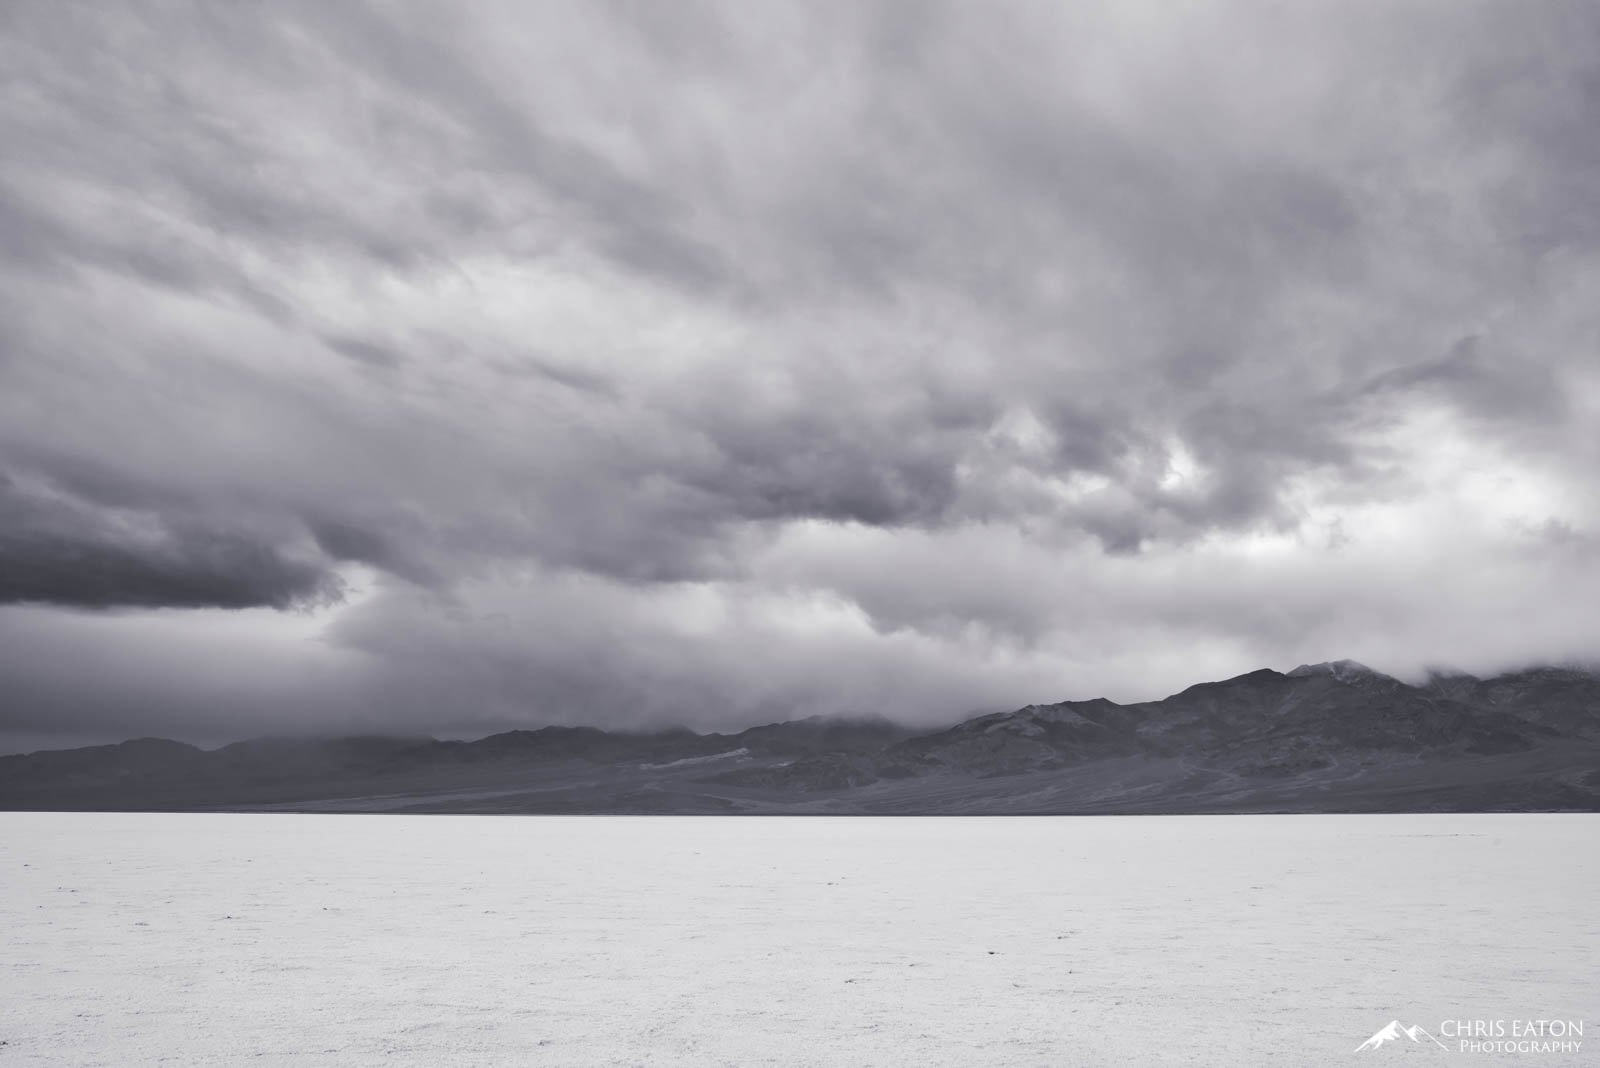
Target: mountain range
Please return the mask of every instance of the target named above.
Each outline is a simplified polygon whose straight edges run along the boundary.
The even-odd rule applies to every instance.
[[[1487,678],[1440,673],[1415,686],[1345,660],[1198,684],[1162,700],[1124,705],[1102,699],[1038,705],[973,718],[946,729],[919,731],[881,719],[808,718],[725,734],[675,730],[629,733],[560,726],[515,730],[472,741],[380,736],[251,740],[208,750],[168,739],[144,738],[117,744],[0,757],[0,809],[581,813],[879,814],[1045,814],[1448,811],[1600,811],[1600,673],[1547,666]]]

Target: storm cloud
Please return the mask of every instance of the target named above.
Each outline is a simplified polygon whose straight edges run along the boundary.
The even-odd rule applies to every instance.
[[[1468,3],[1367,5],[540,4],[8,5],[0,23],[0,503],[0,736],[32,739],[390,729],[458,734],[540,723],[736,725],[818,712],[877,712],[928,724],[986,708],[1073,697],[1151,698],[1203,678],[1349,656],[1398,673],[1596,657],[1600,448],[1600,16],[1588,5]]]

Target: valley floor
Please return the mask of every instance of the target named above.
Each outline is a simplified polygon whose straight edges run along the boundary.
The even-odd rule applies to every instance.
[[[629,1065],[680,1066],[1259,1065],[1347,1063],[1355,1046],[1393,1019],[1437,1033],[1444,1019],[1600,1018],[1593,982],[1600,932],[1589,898],[1600,877],[1600,816],[1483,815],[747,820],[702,818],[0,813],[0,1065]],[[1480,1063],[1593,1064],[1587,1053],[1478,1058]]]

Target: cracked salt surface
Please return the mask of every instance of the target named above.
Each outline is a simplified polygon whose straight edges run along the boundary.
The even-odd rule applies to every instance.
[[[1594,815],[1522,815],[924,818],[543,817],[0,813],[0,1065],[638,1065],[661,1066],[1347,1064],[1354,1046],[1393,1016],[1432,1026],[1445,1017],[1600,1017],[1593,968],[1600,955]],[[1591,1063],[1590,1057],[1537,1056],[1529,1064]]]

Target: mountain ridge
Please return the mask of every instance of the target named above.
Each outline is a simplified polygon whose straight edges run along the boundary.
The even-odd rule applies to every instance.
[[[945,728],[919,730],[878,717],[816,717],[705,735],[683,728],[618,733],[582,725],[509,730],[470,741],[375,735],[315,739],[255,738],[208,750],[168,739],[142,738],[111,745],[0,756],[0,809],[72,809],[528,812],[943,813],[1057,813],[1281,811],[1600,811],[1600,673],[1569,667],[1536,667],[1489,677],[1436,673],[1414,686],[1347,659],[1198,683],[1160,700],[1122,704],[1102,698],[1063,701],[980,715]]]

